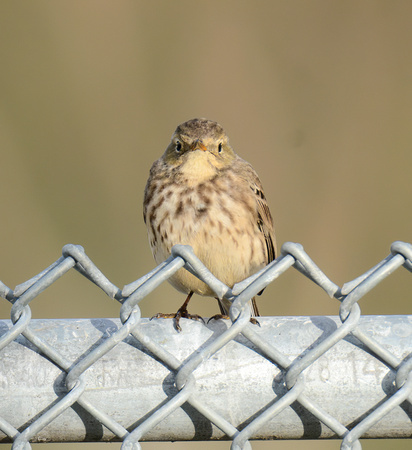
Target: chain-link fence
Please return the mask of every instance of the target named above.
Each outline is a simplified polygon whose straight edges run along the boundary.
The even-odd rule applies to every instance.
[[[0,282],[0,296],[12,303],[11,321],[0,321],[0,442],[13,442],[13,449],[30,449],[29,442],[123,441],[122,449],[140,449],[139,440],[198,440],[231,439],[231,449],[251,448],[250,439],[340,438],[342,449],[361,449],[359,439],[365,437],[412,438],[412,316],[361,316],[358,301],[385,278],[401,266],[412,272],[412,245],[396,241],[391,247],[391,254],[370,270],[341,288],[332,282],[313,262],[299,244],[285,243],[279,258],[256,274],[230,289],[209,272],[188,246],[174,246],[171,257],[148,274],[120,289],[108,280],[86,255],[81,246],[65,245],[62,257],[38,275],[12,290]],[[139,302],[183,266],[210,286],[218,297],[231,300],[230,320],[218,320],[207,323],[184,320],[182,333],[176,332],[170,320],[149,320],[141,318]],[[340,302],[339,317],[261,317],[258,325],[250,323],[249,300],[292,266]],[[111,319],[31,320],[30,302],[73,267],[120,304],[120,320]]]

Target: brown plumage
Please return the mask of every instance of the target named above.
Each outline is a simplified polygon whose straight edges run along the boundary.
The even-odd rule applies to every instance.
[[[181,244],[191,245],[196,255],[214,275],[230,287],[253,274],[276,258],[276,246],[272,219],[260,180],[253,167],[234,152],[224,130],[218,123],[205,119],[193,119],[178,126],[166,151],[152,166],[144,195],[144,219],[147,226],[150,245],[156,262],[160,263],[170,256],[172,245]],[[205,296],[215,296],[214,292],[204,283],[184,269],[181,269],[168,280],[178,290],[188,295],[186,301],[176,314],[160,314],[155,317],[175,317],[178,330],[180,317],[199,318],[187,313],[187,305],[193,293]],[[228,314],[230,303],[225,299],[219,302],[222,314]],[[259,316],[255,301],[252,299],[254,315]]]

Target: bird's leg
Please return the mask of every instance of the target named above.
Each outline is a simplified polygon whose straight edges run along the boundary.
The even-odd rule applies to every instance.
[[[192,290],[188,295],[185,301],[175,314],[169,314],[159,313],[153,316],[151,319],[156,318],[171,318],[175,319],[174,321],[174,325],[177,331],[181,331],[180,323],[180,318],[186,318],[196,320],[200,320],[204,322],[203,318],[199,315],[195,314],[189,314],[187,308],[189,302],[193,294]]]
[[[222,316],[226,316],[228,317],[221,301],[217,298],[216,299],[218,302],[219,308]]]
[[[250,321],[251,323],[259,326],[260,328],[260,324],[259,322],[255,317],[256,317],[260,316],[255,297],[253,297],[251,301],[252,310],[252,314],[254,317],[251,317]]]
[[[192,290],[188,295],[185,301],[181,307],[178,310],[175,316],[175,328],[179,331],[181,331],[181,328],[179,324],[180,318],[186,318],[196,320],[200,320],[204,322],[203,318],[199,315],[195,314],[189,314],[187,308],[189,302],[193,294]]]

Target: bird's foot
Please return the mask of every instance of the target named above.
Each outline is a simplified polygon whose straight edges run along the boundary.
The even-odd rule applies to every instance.
[[[258,325],[259,327],[261,326],[259,322],[255,317],[251,317],[250,320],[251,323],[255,325]]]
[[[209,318],[207,323],[208,323],[213,320],[219,320],[221,319],[228,320],[231,318],[227,315],[221,314],[217,314]]]
[[[215,316],[210,317],[207,323],[208,323],[212,320],[216,320],[223,319],[227,320],[231,318],[227,315],[219,314],[213,315]],[[250,321],[251,323],[260,327],[260,323],[259,322],[256,318],[252,317],[251,316]]]
[[[175,313],[168,314],[160,313],[159,313],[153,316],[150,320],[154,319],[155,318],[170,318],[174,319],[174,325],[175,329],[179,332],[181,331],[180,320],[181,318],[185,318],[204,322],[204,320],[200,315],[188,313],[187,309],[182,307]]]

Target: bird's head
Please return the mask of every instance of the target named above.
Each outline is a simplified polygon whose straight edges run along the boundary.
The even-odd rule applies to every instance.
[[[227,136],[223,128],[216,122],[210,120],[197,118],[188,121],[178,126],[172,137],[172,139],[163,156],[164,161],[169,165],[173,167],[177,167],[189,177],[200,177],[200,179],[210,178],[215,175],[218,171],[230,166],[233,161],[237,156],[231,147]]]

